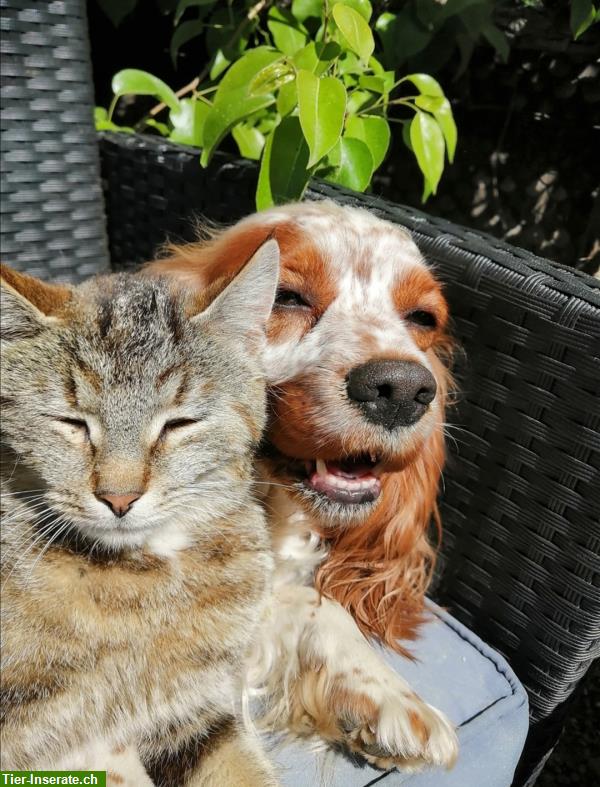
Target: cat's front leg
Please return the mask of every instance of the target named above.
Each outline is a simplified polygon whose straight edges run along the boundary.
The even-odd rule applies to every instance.
[[[284,668],[278,674],[279,687],[270,679],[269,695],[273,710],[271,721],[286,715],[285,726],[301,736],[317,735],[330,743],[341,744],[379,767],[387,769],[395,767],[414,770],[427,766],[452,767],[459,747],[453,726],[441,712],[424,702],[397,673],[388,667],[359,631],[351,616],[336,602],[318,596],[313,588],[289,587],[279,590],[277,621],[272,622],[271,635],[278,631],[279,657]],[[293,645],[294,634],[297,638],[295,652],[287,655],[282,650]]]
[[[155,738],[152,744],[150,757],[146,758],[147,766],[156,787],[232,787],[280,787],[273,767],[265,755],[258,738],[247,731],[239,719],[227,715],[212,721],[208,733],[184,735],[180,731],[172,738],[165,737]]]

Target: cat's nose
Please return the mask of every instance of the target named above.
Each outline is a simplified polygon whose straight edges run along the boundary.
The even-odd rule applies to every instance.
[[[96,493],[96,498],[109,507],[117,517],[121,518],[129,511],[134,502],[140,498],[142,493],[133,492],[128,494],[121,495],[101,492],[102,493]]]

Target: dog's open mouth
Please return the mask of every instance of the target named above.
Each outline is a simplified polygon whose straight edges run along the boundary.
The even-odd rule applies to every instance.
[[[354,504],[370,503],[377,499],[381,492],[381,483],[377,469],[378,462],[377,457],[366,454],[346,458],[336,461],[319,459],[305,462],[306,476],[303,482],[305,486],[337,503]]]

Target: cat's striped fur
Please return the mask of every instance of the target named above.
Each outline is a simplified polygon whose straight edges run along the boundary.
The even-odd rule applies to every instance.
[[[239,711],[243,662],[270,589],[271,549],[262,510],[252,497],[252,452],[260,437],[264,418],[264,386],[260,364],[264,325],[274,298],[278,270],[276,242],[264,246],[222,295],[203,313],[198,304],[182,302],[163,281],[122,274],[103,278],[72,288],[45,284],[5,268],[2,281],[2,515],[2,769],[109,768],[109,783],[136,785],[264,787],[277,781],[255,738],[244,729]]]

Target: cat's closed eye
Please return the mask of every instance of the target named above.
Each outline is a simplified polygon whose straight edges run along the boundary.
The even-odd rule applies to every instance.
[[[166,421],[162,428],[160,437],[164,439],[169,433],[177,432],[184,429],[195,425],[200,422],[196,419],[188,418],[177,418]]]
[[[71,440],[84,441],[89,441],[90,437],[90,431],[86,420],[68,417],[55,417],[53,420],[59,431],[66,437]]]

